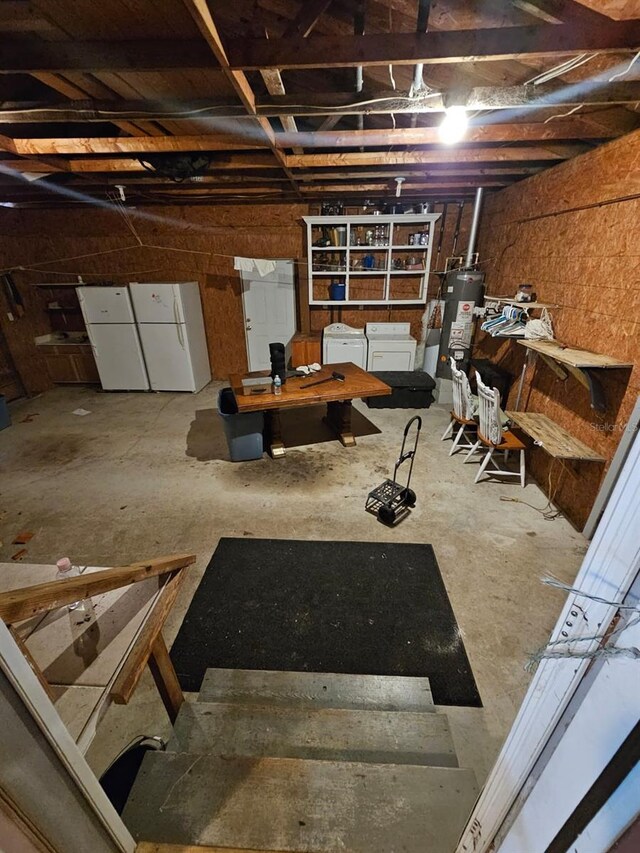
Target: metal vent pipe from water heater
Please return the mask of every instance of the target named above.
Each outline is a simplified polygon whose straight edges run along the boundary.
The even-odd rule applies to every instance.
[[[464,268],[448,271],[443,284],[442,293],[444,308],[436,374],[438,378],[451,379],[450,357],[454,357],[460,369],[467,373],[470,365],[472,339],[474,327],[474,308],[483,301],[484,291],[484,274],[471,268],[479,224],[483,190],[479,187],[476,192],[470,233]]]

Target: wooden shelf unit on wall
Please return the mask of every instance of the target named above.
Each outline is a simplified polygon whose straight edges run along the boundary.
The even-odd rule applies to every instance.
[[[375,305],[425,304],[436,221],[440,218],[440,214],[399,214],[395,215],[333,216],[312,216],[304,218],[307,228],[309,301],[310,306]],[[339,231],[344,237],[344,244],[317,247],[312,244],[331,231]],[[385,232],[384,244],[374,245],[358,242],[367,231],[375,231],[377,227]],[[329,286],[334,280],[345,284],[345,300],[333,300],[329,298]],[[412,254],[422,262],[419,269],[394,268],[394,260],[405,261]],[[335,260],[331,265],[338,269],[319,269],[318,258],[323,254],[334,255]],[[379,265],[374,268],[362,268],[361,264],[366,254],[374,254]],[[426,242],[422,244],[409,244],[409,233],[426,233]],[[324,289],[327,298],[319,298],[318,289]]]

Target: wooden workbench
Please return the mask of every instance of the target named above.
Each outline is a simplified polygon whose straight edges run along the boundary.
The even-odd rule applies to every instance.
[[[346,448],[356,444],[351,428],[351,400],[359,398],[391,394],[391,387],[351,362],[325,365],[315,376],[287,378],[280,395],[274,395],[270,387],[264,393],[252,394],[243,388],[242,379],[246,377],[269,376],[269,371],[244,375],[234,373],[229,379],[233,390],[239,413],[263,411],[265,415],[265,445],[272,458],[285,456],[280,423],[280,410],[304,407],[321,403],[328,404],[325,421]],[[311,387],[303,387],[330,376],[335,371],[345,376],[345,382],[335,380]]]

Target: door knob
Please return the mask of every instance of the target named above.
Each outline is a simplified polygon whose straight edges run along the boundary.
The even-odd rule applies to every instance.
[[[246,330],[251,330],[252,328],[251,326],[247,324],[246,326]]]

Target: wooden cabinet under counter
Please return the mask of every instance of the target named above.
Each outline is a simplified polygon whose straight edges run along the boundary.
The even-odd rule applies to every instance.
[[[315,363],[322,363],[322,355],[321,338],[320,333],[298,333],[292,338],[291,345],[291,361],[293,367]]]
[[[75,383],[95,383],[99,384],[100,380],[90,344],[86,343],[45,343],[37,345],[38,351],[44,358],[47,370],[53,382],[62,384]]]

